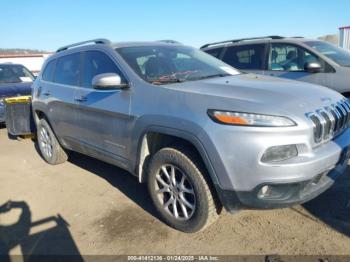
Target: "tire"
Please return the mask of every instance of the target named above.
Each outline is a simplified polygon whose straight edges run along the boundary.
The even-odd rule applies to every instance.
[[[210,185],[206,171],[200,159],[186,147],[168,147],[160,150],[154,154],[150,162],[147,180],[149,193],[155,206],[165,223],[178,230],[188,233],[193,233],[203,230],[215,221],[218,217],[221,211],[222,207],[218,202],[213,189]],[[175,173],[175,184],[173,178]],[[176,211],[173,207],[176,206]]]
[[[67,161],[68,157],[66,153],[61,146],[47,121],[44,119],[40,119],[37,125],[37,137],[38,145],[41,155],[46,162],[52,165],[57,165],[63,163]]]

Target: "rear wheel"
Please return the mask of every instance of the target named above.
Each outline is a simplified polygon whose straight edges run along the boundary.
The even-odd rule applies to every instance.
[[[66,153],[61,146],[58,141],[50,126],[45,119],[41,119],[38,124],[37,127],[37,138],[39,147],[41,154],[45,161],[52,165],[55,165],[60,164],[64,162],[68,159],[68,157]]]
[[[193,153],[185,148],[170,147],[161,149],[152,157],[149,168],[148,179],[148,186],[149,192],[156,208],[165,222],[172,227],[184,232],[196,232],[204,229],[216,220],[221,210],[221,207],[216,200],[206,176],[206,172],[201,163]]]

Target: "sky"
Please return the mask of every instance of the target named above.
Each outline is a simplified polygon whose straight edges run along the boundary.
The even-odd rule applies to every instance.
[[[287,0],[218,0],[214,1],[196,0],[79,0],[0,0],[1,33],[0,40],[0,48],[28,48],[53,51],[62,46],[72,43],[95,38],[107,38],[114,42],[125,41],[147,41],[167,39],[173,39],[194,47],[198,47],[209,42],[248,37],[272,35],[293,36],[301,36],[313,38],[328,34],[336,34],[340,26],[350,25],[350,0]]]

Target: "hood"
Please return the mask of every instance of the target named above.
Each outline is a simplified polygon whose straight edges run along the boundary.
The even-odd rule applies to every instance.
[[[26,95],[30,95],[32,90],[31,85],[32,87],[32,82],[26,82],[22,83],[7,83],[5,84],[1,83],[0,86],[0,98],[7,97],[19,96]]]
[[[307,111],[312,111],[316,109],[341,100],[343,96],[336,92],[328,88],[308,83],[272,77],[263,76],[251,74],[243,74],[234,76],[196,81],[190,81],[179,84],[168,85],[169,88],[173,88],[183,92],[195,93],[203,95],[210,96],[212,101],[223,102],[229,100],[234,110],[245,110],[244,106],[251,109],[251,105],[258,106],[263,111],[295,112],[297,108],[305,113]]]

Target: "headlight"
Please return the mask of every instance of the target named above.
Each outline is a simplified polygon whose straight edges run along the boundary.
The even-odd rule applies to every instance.
[[[282,145],[280,146],[274,146],[267,149],[263,155],[261,159],[262,162],[268,163],[281,161],[289,159],[297,156],[298,155],[298,151],[296,145]]]
[[[2,99],[0,99],[0,106],[4,106],[4,100]]]
[[[235,112],[226,111],[212,110],[208,110],[208,114],[214,121],[222,124],[233,125],[251,126],[264,127],[285,127],[294,126],[297,124],[290,119],[286,117],[268,115],[251,113]]]

